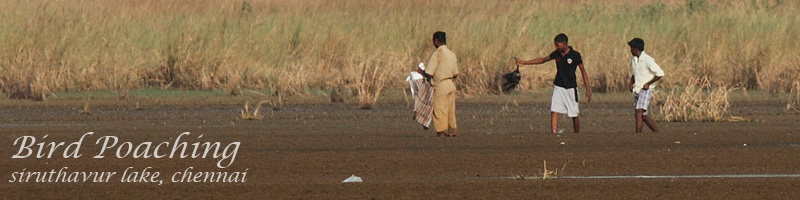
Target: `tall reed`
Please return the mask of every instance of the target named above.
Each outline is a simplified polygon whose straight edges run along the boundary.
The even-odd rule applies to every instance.
[[[514,69],[511,56],[529,59],[545,56],[554,49],[551,39],[560,32],[570,35],[570,44],[582,54],[595,91],[623,91],[630,69],[628,48],[625,42],[635,37],[645,38],[647,50],[670,75],[661,85],[667,87],[681,87],[690,80],[707,76],[713,85],[736,85],[782,93],[790,91],[792,81],[798,78],[800,22],[800,1],[632,0],[608,1],[575,0],[566,3],[556,0],[532,1],[434,1],[306,0],[302,1],[180,0],[165,1],[101,0],[54,1],[42,0],[10,0],[0,2],[0,43],[0,90],[11,98],[44,99],[49,92],[66,91],[113,90],[124,96],[128,90],[140,88],[177,88],[189,90],[225,89],[234,96],[246,88],[271,90],[272,94],[284,96],[308,94],[309,89],[330,90],[343,87],[350,91],[358,91],[363,87],[362,64],[369,59],[380,60],[385,89],[408,87],[401,80],[420,62],[424,62],[434,50],[430,40],[433,32],[440,30],[448,33],[448,45],[458,56],[462,74],[456,82],[464,93],[477,95],[497,92],[496,77]],[[528,91],[550,87],[555,70],[552,64],[522,68],[522,80],[518,89]]]

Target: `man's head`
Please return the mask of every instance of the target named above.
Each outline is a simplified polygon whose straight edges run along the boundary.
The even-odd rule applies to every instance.
[[[441,31],[438,31],[433,34],[433,43],[436,48],[437,48],[442,45],[446,45],[446,33]]]
[[[554,43],[558,51],[562,52],[566,52],[569,48],[568,43],[568,38],[566,34],[562,33],[559,33],[554,39]]]
[[[635,38],[628,42],[628,43],[630,47],[631,54],[638,57],[644,50],[644,48],[645,44],[643,40],[639,38]]]

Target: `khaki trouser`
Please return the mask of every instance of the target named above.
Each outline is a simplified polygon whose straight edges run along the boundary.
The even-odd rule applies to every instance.
[[[434,115],[433,120],[436,132],[444,132],[448,130],[448,128],[456,129],[457,128],[455,111],[456,107],[455,100],[455,91],[443,94],[435,94],[433,101]]]

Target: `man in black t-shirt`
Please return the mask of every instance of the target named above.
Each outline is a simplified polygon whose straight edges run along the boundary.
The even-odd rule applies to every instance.
[[[587,73],[584,68],[582,58],[579,52],[575,51],[571,46],[568,46],[568,37],[562,33],[555,37],[554,42],[556,49],[549,56],[526,61],[522,60],[517,60],[517,66],[542,64],[551,60],[556,60],[557,72],[554,81],[554,86],[553,95],[551,99],[551,129],[553,133],[561,133],[558,130],[558,113],[566,114],[573,119],[574,132],[579,133],[580,129],[578,102],[579,102],[576,78],[576,68],[580,69],[583,81],[586,88],[586,94],[587,102],[591,102],[591,91]]]

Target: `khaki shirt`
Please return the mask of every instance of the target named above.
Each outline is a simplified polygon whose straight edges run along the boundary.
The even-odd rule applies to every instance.
[[[457,66],[457,57],[452,51],[448,49],[446,45],[440,45],[437,49],[432,55],[426,67],[425,72],[426,73],[433,76],[433,83],[435,90],[435,94],[444,94],[449,93],[456,90],[455,84],[452,80],[453,76],[457,75],[459,72]]]

